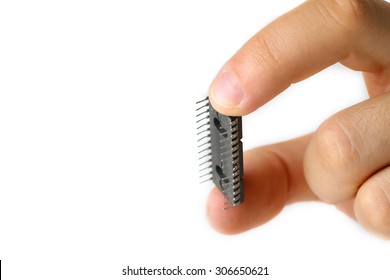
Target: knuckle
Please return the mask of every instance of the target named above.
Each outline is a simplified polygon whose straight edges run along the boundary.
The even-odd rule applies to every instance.
[[[358,18],[367,16],[370,14],[371,10],[371,5],[372,1],[368,0],[335,0],[339,6],[343,8],[348,14]]]
[[[353,125],[349,125],[345,122],[341,122],[338,117],[332,117],[323,123],[318,130],[316,134],[316,153],[319,161],[323,169],[331,174],[342,174],[349,170],[353,170],[356,162],[360,162],[360,156],[356,141],[358,140],[354,136]]]
[[[358,30],[366,25],[370,18],[373,12],[373,5],[372,1],[368,0],[324,0],[320,3],[326,8],[328,16],[332,17],[335,22],[343,27],[347,31],[353,31]]]
[[[278,32],[274,29],[269,29],[265,32],[257,35],[253,38],[254,42],[253,46],[254,50],[252,53],[255,55],[254,59],[257,65],[265,64],[269,67],[274,69],[275,68],[280,68],[281,64],[280,60],[279,47],[277,43],[280,36]]]

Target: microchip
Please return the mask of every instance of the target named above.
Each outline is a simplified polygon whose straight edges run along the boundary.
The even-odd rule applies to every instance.
[[[197,102],[197,128],[200,177],[202,183],[211,180],[225,196],[227,200],[226,204],[230,204],[226,208],[234,207],[244,202],[243,160],[242,129],[242,117],[226,116],[216,111],[207,98]]]

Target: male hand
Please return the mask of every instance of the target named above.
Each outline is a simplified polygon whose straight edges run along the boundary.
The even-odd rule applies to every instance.
[[[210,193],[207,210],[210,223],[219,231],[230,234],[244,231],[263,224],[280,212],[284,205],[298,201],[318,200],[333,204],[354,218],[366,228],[390,239],[390,4],[380,0],[310,0],[276,20],[255,35],[226,63],[210,87],[209,97],[214,108],[227,115],[243,115],[251,113],[294,83],[301,81],[337,62],[355,70],[362,71],[371,98],[338,113],[327,120],[312,134],[286,142],[246,151],[244,158],[246,198],[245,203],[228,211],[223,210],[223,195],[215,189]]]

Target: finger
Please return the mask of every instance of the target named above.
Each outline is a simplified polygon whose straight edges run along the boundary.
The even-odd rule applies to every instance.
[[[363,184],[359,190],[356,197],[354,210],[358,221],[366,228],[386,238],[390,238],[390,167],[386,167],[372,176],[366,181]]]
[[[222,113],[229,115],[242,115],[250,113],[285,89],[291,84],[302,80],[339,61],[351,68],[358,70],[378,72],[390,63],[390,5],[383,1],[353,0],[313,0],[306,2],[297,8],[276,20],[262,30],[246,43],[224,66],[210,87],[210,99],[213,106]]]
[[[374,173],[390,164],[390,92],[367,100],[338,113],[323,123],[316,132],[307,148],[304,161],[304,169],[306,180],[315,194],[321,199],[330,203],[341,202],[353,198],[362,184]]]
[[[354,210],[354,206],[355,198],[352,198],[352,199],[345,201],[340,202],[335,204],[336,208],[341,211],[345,213],[346,215],[355,220],[356,220],[356,218]]]
[[[365,81],[370,97],[374,97],[390,91],[390,64],[388,67],[379,72],[375,73],[364,73],[364,77]]]
[[[245,179],[245,202],[238,206],[224,211],[224,202],[226,201],[220,191],[215,188],[210,194],[207,205],[207,213],[209,221],[214,228],[221,232],[228,234],[238,233],[260,225],[264,223],[279,213],[286,203],[290,203],[303,200],[312,200],[317,199],[307,186],[303,174],[303,153],[311,136],[307,136],[282,143],[255,149],[246,152],[244,157]]]

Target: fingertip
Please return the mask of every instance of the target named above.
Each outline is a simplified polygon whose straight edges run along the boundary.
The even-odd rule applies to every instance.
[[[240,81],[236,74],[230,69],[228,67],[224,67],[219,73],[211,85],[209,91],[209,97],[212,104],[215,109],[219,112],[226,115],[237,116],[242,115],[243,111],[242,108],[245,103],[245,97],[247,94]]]
[[[207,205],[207,215],[210,225],[219,232],[225,234],[235,234],[252,229],[265,223],[271,219],[282,210],[287,200],[288,192],[287,180],[284,166],[274,154],[260,148],[246,152],[244,158],[245,174],[244,178],[245,184],[245,199],[243,203],[235,207],[227,209],[225,203],[226,200],[221,192],[216,187],[212,190],[208,198]]]
[[[241,66],[231,60],[220,71],[212,83],[209,89],[209,98],[212,105],[217,111],[223,114],[231,116],[242,116],[250,113],[258,108],[255,102],[253,93],[248,90],[248,86],[245,80],[245,74],[243,78],[242,68],[240,71]]]
[[[363,185],[360,189],[356,197],[354,208],[356,217],[359,223],[368,230],[377,234],[381,236],[386,239],[390,239],[390,189],[384,187],[380,185],[374,185],[369,183]]]
[[[242,227],[247,223],[243,220],[248,217],[244,214],[245,203],[232,208],[227,209],[225,204],[226,200],[222,193],[215,187],[210,193],[207,203],[207,209],[206,209],[208,220],[211,226],[217,231],[223,234],[230,235],[240,233],[246,229]]]

